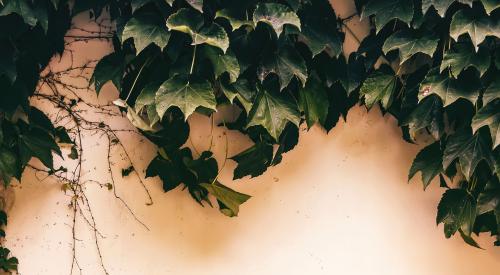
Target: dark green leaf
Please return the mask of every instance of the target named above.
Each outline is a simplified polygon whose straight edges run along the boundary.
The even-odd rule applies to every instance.
[[[426,13],[428,9],[432,6],[437,10],[438,14],[443,18],[450,5],[456,1],[462,3],[467,4],[472,7],[472,0],[422,0],[422,13]]]
[[[364,95],[365,100],[365,104],[369,109],[376,103],[380,101],[383,107],[387,109],[392,103],[393,99],[393,95],[396,90],[397,85],[398,81],[397,76],[388,74],[384,72],[380,71],[376,71],[369,76],[368,77],[363,84],[360,89],[360,95]]]
[[[376,32],[378,32],[389,22],[394,19],[398,19],[406,23],[410,23],[413,17],[414,10],[413,1],[409,0],[372,0],[363,7],[361,15],[361,19],[371,16],[371,15],[375,15],[375,20]]]
[[[19,168],[19,161],[17,156],[10,150],[1,146],[0,147],[0,174],[3,181],[3,184],[7,186],[9,184],[12,177],[19,176],[20,173]]]
[[[30,2],[26,0],[9,0],[6,4],[0,11],[0,16],[3,16],[15,13],[21,16],[25,23],[33,27],[37,24],[38,20],[37,15]]]
[[[454,160],[458,159],[460,164],[461,171],[467,179],[470,179],[480,161],[484,160],[492,166],[491,141],[485,132],[479,129],[473,136],[470,129],[463,129],[450,136],[447,142],[443,157],[443,167],[446,169]]]
[[[478,215],[484,214],[488,212],[493,211],[500,213],[500,183],[498,177],[491,177],[486,183],[484,190],[479,194],[477,204],[478,202]]]
[[[169,29],[186,33],[191,36],[193,45],[206,44],[220,48],[225,52],[229,46],[229,39],[226,32],[222,27],[215,23],[208,26],[203,26],[203,18],[201,14],[193,10],[183,8],[168,17],[166,24]]]
[[[462,9],[455,13],[453,16],[450,27],[450,36],[457,41],[459,36],[465,33],[468,33],[477,52],[479,43],[480,45],[486,37],[491,35],[493,36],[500,37],[500,17],[489,17],[483,12],[481,12],[477,9]]]
[[[250,127],[259,125],[264,127],[272,137],[277,140],[288,122],[290,122],[298,126],[300,121],[300,115],[296,105],[283,98],[280,96],[273,95],[263,90],[259,94],[255,100],[252,109],[249,114],[247,128]]]
[[[255,26],[259,22],[263,22],[270,25],[273,28],[277,35],[279,37],[283,30],[285,24],[292,25],[296,27],[300,30],[301,26],[300,20],[296,13],[292,9],[285,5],[276,3],[259,3],[256,8],[253,15],[253,19]]]
[[[441,72],[449,67],[453,75],[457,76],[465,69],[472,66],[476,68],[480,73],[481,77],[484,74],[490,65],[490,55],[485,47],[480,48],[477,54],[469,43],[459,43],[454,46],[452,50],[449,50],[444,54],[440,69]]]
[[[144,48],[145,48],[152,43],[156,44],[158,46],[162,49],[166,46],[170,38],[170,34],[165,26],[164,21],[162,17],[155,13],[148,13],[135,16],[127,22],[123,31],[122,36],[122,40],[124,41],[131,37],[134,41],[134,44],[138,55]]]
[[[178,107],[184,114],[186,120],[198,107],[204,107],[216,111],[216,100],[211,86],[209,82],[205,80],[196,78],[189,79],[185,76],[181,75],[175,75],[175,76],[164,82],[157,91],[155,99],[156,109],[160,118],[162,118],[167,110],[171,107],[174,106]]]
[[[433,54],[438,44],[439,38],[430,35],[426,35],[421,37],[417,37],[409,31],[400,31],[390,36],[385,42],[382,49],[385,54],[393,50],[399,50],[400,65],[409,59],[417,53],[422,53],[432,57]]]
[[[222,202],[225,207],[221,208],[221,212],[228,216],[233,217],[238,215],[239,210],[239,206],[248,200],[251,197],[245,194],[240,193],[217,182],[213,184],[205,183],[199,184],[204,188],[220,202]]]
[[[339,79],[341,84],[347,92],[347,95],[349,95],[360,86],[361,83],[364,79],[366,74],[365,69],[364,59],[362,56],[358,56],[353,52],[349,57],[347,65],[343,56],[340,56],[339,60],[339,64],[337,64],[338,68],[336,69],[339,74]]]
[[[240,102],[247,114],[251,111],[253,105],[253,101],[257,93],[255,87],[250,84],[247,80],[243,78],[239,78],[236,82],[230,84],[222,82],[221,85],[221,90],[232,104],[235,98]]]
[[[482,249],[477,243],[471,236],[464,233],[463,230],[459,229],[459,232],[461,236],[465,243],[466,243],[472,246],[477,248]]]
[[[234,175],[233,179],[237,179],[242,178],[248,175],[255,177],[260,175],[267,170],[267,169],[271,164],[273,157],[273,146],[269,144],[263,143],[256,143],[256,144],[235,156],[231,158],[239,164],[234,171]]]
[[[323,125],[325,121],[328,114],[329,104],[327,93],[325,88],[316,75],[311,75],[308,79],[305,88],[301,88],[299,91],[299,105],[302,111],[304,112],[308,128],[310,128],[316,123]]]
[[[494,100],[500,98],[500,78],[496,78],[486,89],[483,95],[483,105],[485,105]]]
[[[443,104],[442,103],[438,96],[429,96],[421,101],[421,103],[405,118],[401,124],[403,126],[409,126],[410,132],[413,133],[413,136],[420,130],[425,128],[429,130],[432,136],[437,140],[441,137],[444,132]]]
[[[437,224],[444,223],[445,227],[445,234],[448,239],[460,229],[469,236],[476,218],[476,203],[474,199],[466,190],[460,189],[448,189],[444,194],[438,206],[438,211],[436,221]]]
[[[471,125],[474,133],[480,128],[487,125],[489,129],[492,139],[493,144],[493,148],[497,147],[500,143],[500,127],[499,129],[500,121],[500,100],[494,100],[479,110],[473,118]]]
[[[221,9],[223,10],[218,10],[215,17],[218,18],[224,18],[229,21],[230,24],[233,31],[238,29],[242,27],[243,26],[248,26],[252,28],[254,27],[254,22],[245,18],[246,15],[242,11],[241,13],[237,11],[229,9]]]
[[[419,101],[432,94],[438,95],[442,100],[445,107],[453,103],[460,98],[468,99],[472,104],[475,104],[479,96],[481,85],[478,78],[473,76],[469,72],[468,76],[463,74],[457,79],[452,78],[447,71],[439,74],[439,68],[431,69],[420,86]]]
[[[288,85],[294,76],[298,78],[304,87],[307,80],[307,67],[305,62],[299,53],[292,47],[287,46],[279,49],[277,53],[270,53],[264,58],[263,62],[259,68],[258,75],[261,82],[271,73],[275,74],[279,77],[280,87],[281,91]]]
[[[315,19],[307,21],[303,26],[300,35],[300,39],[308,46],[312,53],[313,57],[325,50],[332,56],[338,57],[342,52],[342,40],[336,31],[336,29],[332,29],[327,23],[320,20],[313,20]]]
[[[115,52],[102,58],[97,64],[95,68],[91,79],[89,84],[95,84],[95,90],[98,95],[104,85],[110,80],[120,92],[121,88],[122,78],[124,73],[125,67],[124,58],[122,54]]]
[[[229,75],[230,82],[235,82],[239,76],[240,72],[240,67],[237,59],[233,52],[229,50],[224,54],[215,48],[211,47],[205,47],[203,54],[212,64],[216,78],[220,77],[223,73],[227,72]]]
[[[419,171],[421,171],[422,178],[422,182],[425,190],[431,181],[433,179],[442,172],[442,153],[440,147],[439,142],[436,142],[429,145],[420,151],[417,155],[410,169],[408,180],[414,177],[415,174]]]
[[[56,152],[58,155],[62,156],[61,152],[59,147],[51,136],[47,133],[43,131],[36,128],[35,128],[23,133],[19,137],[19,146],[20,150],[21,162],[24,166],[32,157],[36,157],[48,168],[53,169],[53,162],[52,151]]]

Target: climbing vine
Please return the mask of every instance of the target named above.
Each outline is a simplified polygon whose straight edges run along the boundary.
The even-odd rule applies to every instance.
[[[6,186],[14,176],[19,180],[24,169],[30,167],[57,177],[67,173],[67,168],[53,166],[53,153],[63,156],[59,145],[69,145],[71,158],[80,159],[83,152],[80,139],[82,129],[100,131],[108,136],[110,144],[120,144],[114,130],[101,122],[89,121],[74,111],[74,106],[84,103],[77,88],[69,95],[58,93],[56,74],[41,74],[52,56],[62,53],[66,45],[64,38],[74,15],[88,11],[95,20],[105,11],[116,25],[107,31],[89,34],[90,39],[112,39],[114,51],[97,62],[89,80],[98,96],[104,84],[110,82],[119,90],[119,98],[110,106],[88,106],[106,110],[105,115],[122,112],[141,133],[158,147],[157,155],[149,164],[145,177],[160,177],[165,192],[182,185],[198,204],[212,206],[215,201],[222,214],[236,217],[240,206],[251,197],[225,186],[218,178],[221,168],[210,151],[196,152],[185,146],[189,136],[189,118],[194,112],[213,117],[220,105],[230,105],[238,111],[238,119],[217,125],[246,134],[253,142],[252,146],[229,158],[237,163],[233,179],[258,176],[281,162],[283,154],[293,149],[298,141],[299,126],[304,122],[308,128],[316,125],[330,131],[358,101],[369,109],[377,106],[397,119],[406,142],[417,143],[426,135],[433,140],[418,153],[410,169],[409,180],[420,172],[425,189],[435,178],[446,190],[438,206],[436,223],[443,223],[446,238],[458,233],[468,244],[479,247],[472,236],[485,231],[498,237],[494,245],[500,245],[500,93],[500,1],[494,0],[387,0],[355,1],[359,12],[347,18],[338,18],[327,0],[240,0],[150,0],[64,1],[0,0],[0,173]],[[65,110],[74,127],[61,127],[27,101],[34,97],[42,98]],[[78,174],[74,171],[66,188],[77,193],[74,205],[75,213],[86,199]],[[347,20],[365,19],[371,22],[371,34],[361,40],[346,24]],[[342,47],[345,35],[353,36],[359,43],[359,49],[345,58]],[[38,158],[47,169],[32,167],[28,162],[33,157]],[[48,95],[36,92],[41,84],[47,84],[53,92]],[[121,172],[125,176],[134,171],[132,164]],[[102,185],[113,190],[113,182]]]

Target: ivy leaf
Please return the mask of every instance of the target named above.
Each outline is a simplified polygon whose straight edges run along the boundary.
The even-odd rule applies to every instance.
[[[481,47],[477,53],[474,50],[472,46],[468,43],[459,43],[454,46],[452,50],[448,50],[444,55],[440,68],[441,73],[444,69],[449,68],[454,76],[457,76],[465,69],[472,66],[476,68],[480,73],[481,77],[487,70],[490,64],[490,55],[486,48]]]
[[[240,153],[230,158],[238,163],[238,164],[234,171],[233,179],[239,179],[249,175],[252,177],[258,176],[265,172],[272,163],[273,157],[273,146],[269,144],[262,142],[258,142],[251,147]]]
[[[230,84],[222,82],[221,85],[221,89],[230,102],[233,103],[235,98],[240,102],[247,114],[251,111],[253,105],[253,101],[257,94],[255,87],[250,84],[247,80],[243,78],[239,78],[236,82]]]
[[[238,29],[242,27],[243,26],[248,26],[252,28],[254,28],[254,22],[246,19],[244,14],[239,14],[237,11],[229,9],[221,9],[223,10],[218,10],[216,13],[215,18],[223,18],[227,20],[230,24],[233,31]]]
[[[328,114],[329,104],[327,93],[325,88],[319,79],[316,75],[313,75],[308,78],[305,88],[301,88],[299,91],[299,105],[302,111],[304,112],[308,128],[310,128],[316,123],[323,125],[325,122]]]
[[[18,157],[11,150],[6,148],[2,146],[0,146],[0,173],[1,179],[2,179],[5,186],[9,184],[12,177],[18,177],[20,174],[19,170],[19,166]]]
[[[472,120],[472,124],[471,125],[474,133],[480,128],[487,125],[489,129],[492,139],[493,145],[493,149],[500,145],[500,127],[499,129],[500,121],[500,100],[494,100],[483,107],[476,113]]]
[[[344,56],[340,56],[336,71],[340,73],[339,78],[341,84],[347,92],[348,96],[355,90],[359,87],[362,81],[364,80],[366,72],[365,70],[364,57],[358,56],[353,52],[349,57],[347,65]]]
[[[469,245],[477,248],[482,249],[476,241],[472,238],[470,233],[468,234],[465,233],[462,229],[458,229],[458,230],[460,234],[465,243],[469,244]]]
[[[184,114],[185,120],[199,107],[204,107],[216,111],[216,100],[210,83],[206,80],[195,78],[190,79],[183,75],[176,75],[163,83],[157,91],[155,99],[156,109],[160,119],[170,107],[174,106],[178,107]]]
[[[130,3],[132,9],[132,13],[135,13],[136,10],[144,6],[149,3],[156,1],[157,0],[131,0]]]
[[[500,98],[500,79],[498,78],[496,78],[486,89],[483,95],[483,105],[485,105],[494,100],[498,98]]]
[[[288,86],[293,77],[296,76],[304,86],[307,80],[307,67],[305,62],[302,57],[293,47],[286,46],[279,49],[278,53],[274,54],[270,52],[266,57],[258,70],[258,76],[261,82],[271,73],[275,73],[279,77],[280,89],[281,90]]]
[[[422,181],[425,190],[433,179],[442,172],[442,153],[440,147],[439,140],[427,146],[419,152],[413,162],[409,172],[408,181],[419,171],[421,171]]]
[[[0,46],[0,76],[3,75],[7,76],[7,78],[12,82],[16,81],[17,75],[16,64],[16,60],[14,59],[15,55],[15,50],[12,46],[2,43]]]
[[[263,22],[271,26],[279,37],[283,30],[285,24],[292,25],[296,27],[300,30],[301,26],[300,20],[296,13],[292,9],[285,5],[276,3],[259,3],[256,8],[253,15],[253,19],[255,26],[259,22]]]
[[[123,54],[116,52],[114,52],[104,57],[97,63],[92,76],[89,84],[95,84],[95,90],[98,96],[104,84],[105,84],[110,80],[120,92],[121,88],[121,84],[123,75],[124,74],[125,66]]]
[[[46,33],[47,33],[49,24],[48,17],[49,17],[48,12],[49,6],[48,6],[46,1],[35,1],[34,4],[35,5],[33,9],[37,22],[42,28],[45,32]]]
[[[438,95],[442,100],[445,107],[451,104],[460,98],[468,99],[473,104],[475,104],[479,96],[479,91],[481,87],[479,79],[470,74],[462,74],[457,80],[450,77],[448,72],[439,73],[439,68],[436,67],[430,70],[420,85],[419,101],[432,94]]]
[[[486,37],[490,35],[500,37],[500,19],[497,17],[489,17],[485,14],[481,12],[476,9],[462,9],[457,12],[453,15],[452,20],[450,26],[450,35],[456,42],[459,36],[465,33],[468,33],[477,52],[478,46]]]
[[[202,27],[204,22],[203,18],[201,14],[193,10],[185,8],[181,8],[175,13],[171,15],[167,18],[166,25],[170,30],[174,30],[182,32],[189,34],[193,37],[196,32]]]
[[[159,155],[151,161],[148,166],[146,170],[146,177],[153,177],[158,176],[162,180],[163,186],[163,191],[167,192],[174,189],[182,183],[183,172],[182,168],[178,162],[176,156],[171,160],[169,155],[169,159],[165,159]]]
[[[389,108],[392,103],[394,93],[396,89],[398,81],[397,76],[393,75],[380,71],[376,71],[369,76],[364,82],[360,89],[360,95],[364,95],[365,99],[365,104],[367,108],[371,108],[374,104],[380,101],[382,105],[385,109]]]
[[[445,17],[444,16],[450,5],[456,1],[462,3],[467,4],[472,7],[472,4],[473,0],[422,0],[422,13],[425,14],[431,6],[433,6],[441,17]]]
[[[204,188],[220,202],[218,203],[222,203],[225,207],[221,207],[221,212],[229,217],[233,217],[238,215],[239,210],[239,206],[248,200],[250,196],[236,191],[217,182],[213,184],[205,183],[199,184]]]
[[[278,143],[278,147],[274,154],[271,164],[274,166],[282,162],[283,154],[291,150],[298,144],[299,134],[299,130],[297,126],[292,124],[287,124],[284,130],[279,139]]]
[[[0,247],[0,259],[3,259],[0,263],[0,268],[6,272],[11,271],[17,271],[19,262],[17,258],[15,257],[11,257],[9,256],[10,252],[10,250],[4,247]]]
[[[448,238],[455,234],[460,228],[468,235],[470,235],[476,216],[476,201],[466,190],[460,189],[448,189],[443,195],[438,205],[438,211],[436,219],[436,224],[444,223],[445,236]]]
[[[403,126],[409,126],[410,130],[414,133],[422,129],[427,128],[430,132],[434,139],[439,140],[444,132],[443,104],[442,103],[438,96],[430,96],[424,99],[423,99],[421,103],[405,118],[401,124]]]
[[[137,120],[138,124],[141,120],[147,125],[142,125],[143,130],[155,132],[163,127],[156,125],[160,120],[160,118],[156,110],[155,99],[157,90],[158,90],[162,82],[150,82],[144,87],[139,95],[136,100],[133,109],[129,106],[131,116],[127,111],[127,116],[132,123],[134,124],[133,120]]]
[[[224,29],[216,23],[203,27],[203,18],[201,14],[196,11],[190,9],[182,8],[175,13],[169,16],[166,23],[167,27],[171,30],[174,30],[186,33],[190,35],[192,39],[192,45],[205,44],[211,45],[220,48],[225,52],[229,46],[229,39]]]
[[[500,183],[498,178],[493,177],[487,181],[483,191],[479,194],[477,206],[478,210],[478,215],[480,215],[491,211],[500,212]]]
[[[229,39],[226,32],[222,27],[215,23],[207,27],[202,28],[199,33],[195,33],[193,40],[193,45],[206,44],[214,46],[219,48],[226,52],[229,46]]]
[[[398,19],[407,24],[410,23],[413,17],[414,8],[413,1],[409,0],[372,0],[363,7],[361,15],[361,19],[366,18],[372,15],[376,15],[374,19],[377,33],[389,22],[394,19]]]
[[[500,1],[496,0],[481,0],[483,6],[488,14],[489,15],[490,15],[492,11],[500,7]]]
[[[206,58],[211,62],[214,70],[215,76],[217,78],[225,72],[229,73],[229,78],[231,83],[236,81],[239,76],[240,72],[240,67],[237,59],[233,52],[229,50],[224,54],[212,47],[205,47],[203,53]]]
[[[186,0],[187,3],[200,12],[203,13],[203,0]]]
[[[407,60],[417,53],[422,53],[432,57],[433,54],[438,44],[439,38],[431,35],[426,35],[422,37],[417,37],[413,34],[408,31],[400,31],[391,35],[385,42],[382,49],[385,54],[393,50],[399,50],[400,64],[404,63]]]
[[[0,11],[0,16],[3,16],[15,13],[21,16],[26,24],[27,24],[33,27],[37,24],[38,20],[36,12],[34,10],[30,4],[30,2],[26,0],[11,0],[6,3],[6,4]]]
[[[443,168],[446,169],[454,160],[458,159],[460,164],[460,168],[466,179],[470,179],[480,161],[485,160],[492,167],[491,143],[489,139],[483,131],[479,130],[472,134],[470,129],[462,129],[450,136],[447,142],[443,157]]]
[[[149,111],[155,109],[155,105],[146,107],[147,112],[137,112],[131,107],[126,104],[127,111],[126,115],[130,122],[137,128],[143,131],[150,132],[158,132],[163,128],[157,123],[160,119],[156,112],[157,111]]]
[[[0,213],[0,225],[3,226],[8,224],[8,218],[6,212],[3,210],[1,210]]]
[[[278,140],[287,123],[290,122],[298,126],[300,122],[300,114],[297,108],[297,106],[281,97],[273,95],[263,90],[262,90],[254,101],[253,106],[248,116],[248,121],[247,128],[259,125],[263,126],[274,139]]]
[[[34,128],[22,133],[19,137],[19,143],[21,162],[23,166],[33,157],[38,158],[48,169],[53,169],[53,162],[52,151],[56,152],[60,156],[62,156],[59,146],[57,144],[49,134],[44,131],[37,128]]]
[[[145,107],[150,106],[155,104],[155,101],[156,93],[159,88],[161,84],[160,82],[151,82],[147,84],[146,84],[137,98],[134,105],[135,112],[139,112],[145,108]],[[154,112],[156,112],[156,109],[154,109]]]
[[[331,28],[328,24],[320,20],[313,18],[305,23],[300,34],[300,38],[308,47],[311,51],[313,57],[325,50],[329,51],[332,56],[338,57],[342,52],[342,41],[341,37],[337,34],[336,30]]]
[[[129,38],[133,38],[135,47],[138,54],[145,48],[152,43],[156,44],[158,46],[162,49],[166,46],[170,38],[170,34],[165,27],[163,18],[155,13],[148,13],[135,16],[127,22],[123,31],[122,38],[122,42]]]

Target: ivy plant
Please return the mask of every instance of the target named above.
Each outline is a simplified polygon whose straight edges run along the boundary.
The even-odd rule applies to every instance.
[[[66,1],[2,0],[0,4],[0,75],[1,99],[0,172],[6,185],[13,176],[19,179],[30,158],[35,157],[53,171],[52,153],[60,154],[58,143],[67,140],[64,129],[55,127],[43,113],[27,102],[38,81],[40,71],[53,55],[63,50],[63,39],[72,15],[87,11],[97,18],[105,9],[116,23],[113,39],[114,51],[97,62],[91,81],[98,95],[105,83],[110,82],[118,89],[121,98],[115,102],[140,132],[158,147],[157,155],[149,164],[145,176],[161,178],[165,192],[183,185],[197,203],[210,206],[215,202],[222,213],[228,216],[238,216],[239,208],[250,197],[224,185],[219,180],[219,167],[211,152],[194,153],[185,145],[190,131],[188,120],[194,113],[210,116],[224,103],[239,109],[239,118],[220,126],[246,134],[254,145],[229,158],[237,163],[233,179],[259,176],[270,167],[280,163],[284,154],[297,145],[299,126],[304,122],[308,128],[316,125],[328,131],[358,102],[369,108],[377,106],[397,119],[405,140],[416,144],[424,134],[433,140],[418,153],[410,169],[409,180],[420,172],[425,189],[435,179],[445,191],[437,210],[436,223],[443,223],[446,238],[458,233],[469,245],[478,246],[472,235],[487,232],[497,237],[496,245],[500,245],[500,135],[499,131],[500,113],[500,2],[490,0],[450,1],[416,0],[356,0],[359,18],[371,20],[371,33],[360,42],[359,49],[345,58],[342,48],[345,34],[354,35],[345,20],[359,20],[354,14],[352,18],[338,18],[327,0],[196,0],[137,0],[75,1],[72,10]]]

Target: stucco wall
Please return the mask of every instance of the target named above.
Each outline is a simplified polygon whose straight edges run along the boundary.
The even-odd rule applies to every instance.
[[[485,251],[468,247],[457,236],[447,241],[442,232],[442,226],[435,227],[436,207],[442,192],[435,183],[424,193],[419,179],[407,184],[407,171],[419,147],[403,142],[395,121],[374,109],[368,113],[362,107],[355,107],[349,112],[347,124],[342,122],[328,134],[317,128],[301,132],[298,146],[284,157],[283,163],[257,178],[231,181],[234,162],[229,161],[220,179],[226,184],[253,196],[242,208],[238,218],[227,218],[214,209],[200,207],[180,188],[165,194],[156,178],[145,181],[153,196],[154,204],[146,207],[147,197],[135,176],[117,180],[116,190],[129,204],[139,219],[149,227],[149,231],[136,222],[123,205],[108,191],[91,184],[86,189],[99,229],[106,238],[99,239],[105,265],[110,274],[363,274],[390,275],[494,275],[500,272],[500,250],[491,247],[492,239],[484,235],[479,240]],[[15,184],[15,200],[7,230],[7,244],[20,261],[20,274],[68,274],[72,258],[71,245],[71,212],[67,205],[71,199],[61,191],[61,185],[52,179],[41,179],[42,175],[27,170],[21,184]],[[77,231],[77,256],[84,274],[102,274],[92,232],[81,219]],[[103,151],[106,145],[100,136],[86,136],[84,141],[87,148],[85,177],[106,180],[109,176]],[[155,153],[154,147],[136,135],[120,134],[122,140],[142,176],[144,168]],[[216,142],[213,149],[221,164],[225,149],[225,131],[229,139],[229,156],[239,152],[250,144],[247,138],[222,128],[216,128],[213,134]],[[76,62],[98,58],[110,51],[109,44],[102,42],[73,44]],[[196,114],[190,121],[193,126],[191,136],[197,149],[208,148],[209,119]],[[337,12],[344,17],[354,13],[352,1],[332,1]],[[360,23],[356,17],[348,23],[360,37],[367,33],[366,22]],[[116,91],[108,84],[98,101],[104,103],[116,97]],[[52,69],[65,68],[70,57],[66,54],[60,59],[54,59]],[[115,175],[127,164],[121,162],[120,151],[115,153]],[[115,127],[130,127],[125,117],[112,121]],[[354,49],[353,39],[347,35],[345,47],[348,51]],[[80,17],[79,24],[90,24]],[[224,109],[215,118],[220,119]]]

